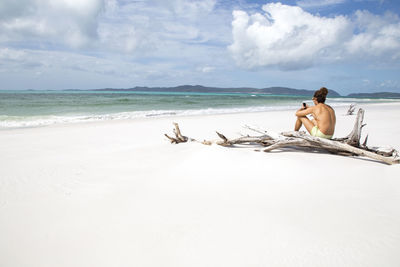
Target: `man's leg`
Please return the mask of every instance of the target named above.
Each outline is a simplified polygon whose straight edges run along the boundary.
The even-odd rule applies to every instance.
[[[302,120],[301,122],[300,117],[297,117],[297,119],[295,125],[295,129],[293,130],[298,131],[300,130],[298,129],[300,129],[302,125]]]
[[[302,117],[297,117],[297,120],[295,126],[295,131],[298,131],[303,124],[309,133],[311,133],[312,129],[315,125],[313,123],[308,117],[304,116]]]

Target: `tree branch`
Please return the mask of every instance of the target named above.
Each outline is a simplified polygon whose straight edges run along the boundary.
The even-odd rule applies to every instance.
[[[216,132],[220,139],[215,141],[209,141],[205,140],[201,143],[209,145],[214,144],[224,146],[245,145],[258,145],[266,147],[263,151],[268,152],[279,148],[288,147],[305,147],[324,150],[339,155],[352,156],[356,155],[366,157],[383,162],[387,164],[393,164],[400,163],[398,152],[392,148],[367,147],[367,143],[368,135],[365,139],[364,143],[360,146],[361,130],[366,124],[363,124],[364,110],[359,109],[352,132],[346,138],[336,138],[331,140],[312,136],[304,132],[292,131],[288,132],[276,133],[264,130],[246,125],[245,128],[262,135],[256,136],[244,136],[234,139],[229,139],[223,134]],[[196,140],[182,135],[178,124],[174,123],[175,128],[173,130],[175,137],[171,137],[166,134],[165,135],[171,142],[176,144]]]

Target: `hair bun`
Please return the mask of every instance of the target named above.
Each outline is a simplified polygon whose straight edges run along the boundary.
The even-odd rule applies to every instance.
[[[326,95],[328,94],[328,89],[324,87],[320,88],[319,90],[315,91],[314,96],[318,102],[319,103],[324,103],[326,99]]]
[[[328,89],[324,87],[323,87],[319,89],[320,95],[326,97],[326,96],[328,93]]]

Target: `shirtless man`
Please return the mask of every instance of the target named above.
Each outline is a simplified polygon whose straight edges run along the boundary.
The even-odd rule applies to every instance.
[[[314,106],[311,107],[307,105],[296,112],[297,119],[295,125],[295,131],[298,131],[303,124],[308,132],[313,136],[329,139],[331,139],[334,133],[336,120],[335,113],[333,109],[328,105],[324,104],[328,90],[324,87],[315,92],[313,98]],[[311,113],[314,118],[315,119],[311,120],[305,116]]]

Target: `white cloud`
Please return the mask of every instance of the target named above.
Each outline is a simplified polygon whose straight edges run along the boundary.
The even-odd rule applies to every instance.
[[[301,0],[296,2],[297,5],[303,8],[318,8],[326,6],[336,5],[341,4],[346,2],[346,0]]]
[[[400,39],[400,29],[399,18],[395,15],[377,16],[365,11],[358,11],[353,19],[343,16],[338,16],[331,18],[313,15],[296,6],[289,6],[278,3],[271,3],[263,6],[264,14],[257,13],[250,15],[242,11],[233,11],[234,18],[232,23],[233,43],[228,47],[238,65],[249,69],[263,67],[278,67],[286,70],[307,68],[317,64],[356,59],[371,59],[379,57],[389,58],[393,60],[399,59]]]
[[[13,1],[1,1],[0,4],[0,21],[4,21],[9,19],[12,18],[24,16],[32,12],[30,7],[33,3],[29,0],[15,0]]]
[[[362,79],[359,84],[358,89],[361,92],[374,92],[378,91],[383,92],[398,92],[400,88],[400,81],[395,78],[396,79],[381,79],[377,77],[369,77],[373,79]]]
[[[21,81],[13,81],[11,84],[11,89],[36,88],[39,89],[54,89],[77,88],[102,88],[108,86],[119,87],[128,87],[136,85],[144,81],[149,84],[159,81],[165,81],[173,77],[182,74],[178,71],[174,70],[173,64],[166,62],[148,64],[135,62],[130,62],[123,59],[112,58],[112,59],[81,55],[69,52],[53,51],[41,51],[39,50],[0,48],[0,74],[6,73],[6,76],[1,76],[4,82],[7,76],[20,75],[24,77]],[[38,87],[32,82],[39,77],[47,86]],[[53,77],[57,77],[58,84],[52,83],[50,87],[48,82],[56,79]],[[8,85],[2,84],[0,88],[4,89]],[[20,88],[20,84],[24,85]]]
[[[56,1],[48,0],[19,0],[17,1],[8,1],[0,5],[0,13],[3,17],[0,21],[0,42],[11,42],[22,41],[30,44],[39,43],[50,43],[54,45],[65,45],[76,48],[89,44],[97,36],[97,17],[100,13],[103,7],[103,0],[60,0]]]
[[[1,62],[6,61],[17,61],[22,60],[25,56],[25,55],[24,51],[18,50],[14,50],[7,48],[3,48],[1,49],[0,50],[0,58]]]
[[[230,13],[226,12],[223,16],[215,9],[215,0],[208,0],[204,1],[196,0],[182,0],[164,1],[158,0],[121,2],[109,0],[106,4],[105,12],[101,16],[98,30],[100,43],[103,50],[108,49],[114,52],[126,53],[133,55],[161,56],[166,55],[169,57],[174,56],[180,57],[182,53],[171,53],[177,46],[181,46],[185,49],[191,49],[189,44],[197,43],[198,44],[205,43],[209,41],[229,43],[229,22]],[[220,22],[225,20],[225,25]]]
[[[203,73],[209,73],[215,70],[215,67],[209,66],[205,66],[197,68],[197,70]]]
[[[399,89],[400,87],[400,82],[397,80],[386,80],[382,82],[381,81],[380,86],[381,90],[388,90]]]
[[[378,16],[366,11],[357,11],[355,15],[355,23],[360,32],[352,37],[349,41],[344,44],[348,52],[352,55],[357,55],[360,57],[368,56],[381,57],[382,60],[400,60],[400,21],[397,15],[387,13],[383,16]]]
[[[121,0],[17,0],[0,3],[0,47],[21,47],[45,50],[72,51],[79,53],[87,53],[96,54],[107,57],[127,57],[126,60],[148,57],[157,58],[182,58],[190,54],[190,60],[205,60],[197,56],[199,45],[210,42],[224,50],[224,46],[230,42],[230,28],[229,24],[231,11],[215,10],[216,0],[173,0],[169,1],[159,0],[129,1]]]
[[[190,19],[197,19],[205,14],[210,13],[214,8],[217,0],[201,0],[203,1],[198,0],[192,1],[194,0],[172,0],[168,1],[160,0],[155,0],[160,4],[169,7],[173,11],[175,16],[183,17]]]
[[[327,50],[338,45],[349,32],[349,27],[351,26],[346,18],[342,16],[331,18],[326,18],[315,16],[302,10],[300,7],[288,6],[277,3],[263,6],[263,10],[268,13],[264,15],[258,13],[250,16],[246,13],[241,11],[236,11],[233,13],[234,19],[232,25],[234,42],[229,48],[238,64],[248,68],[253,68],[265,66],[273,66],[277,65],[284,69],[296,69],[309,67],[317,60],[322,57],[326,56]]]
[[[142,0],[24,0],[0,1],[0,70],[2,82],[1,88],[7,88],[7,83],[16,88],[31,88],[29,77],[39,78],[46,83],[50,76],[59,81],[59,88],[73,87],[77,88],[88,87],[90,83],[92,88],[100,87],[100,81],[110,80],[110,86],[153,85],[157,84],[164,85],[169,84],[192,83],[193,76],[200,80],[207,74],[208,79],[214,74],[213,70],[225,66],[232,66],[232,60],[227,53],[226,47],[231,41],[230,27],[231,9],[227,10],[216,5],[216,0]],[[4,73],[23,76],[25,78],[16,82]],[[64,73],[74,73],[74,79]],[[86,75],[96,79],[85,79]],[[67,85],[75,82],[75,86]]]

